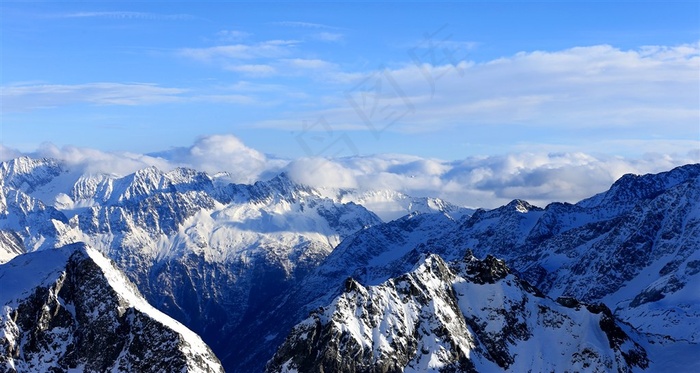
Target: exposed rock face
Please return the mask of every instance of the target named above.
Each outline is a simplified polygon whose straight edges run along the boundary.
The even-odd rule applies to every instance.
[[[73,369],[88,372],[118,371],[123,372],[224,372],[217,358],[198,336],[181,325],[148,305],[131,283],[99,253],[81,244],[76,244],[63,248],[21,255],[0,267],[0,280],[5,290],[1,296],[3,307],[1,318],[3,335],[0,339],[0,370],[4,372],[63,372]]]
[[[73,175],[55,160],[23,158],[0,164],[0,184],[4,183],[0,199],[0,260],[10,258],[20,252],[50,249],[75,242],[86,242],[113,260],[139,288],[152,304],[202,335],[232,366],[244,357],[228,355],[247,344],[237,332],[244,323],[251,323],[271,306],[270,299],[285,292],[293,281],[317,266],[341,240],[357,231],[382,222],[376,215],[353,203],[342,204],[320,196],[316,191],[292,182],[284,175],[250,185],[226,184],[204,173],[188,169],[177,169],[166,172],[150,167],[122,177],[111,175]]]
[[[619,318],[648,333],[665,335],[673,339],[700,343],[700,323],[685,323],[681,320],[696,320],[700,318],[700,310],[698,294],[690,284],[700,281],[699,271],[695,270],[700,252],[700,164],[681,166],[665,173],[641,176],[627,175],[616,182],[610,190],[575,204],[553,203],[541,210],[518,200],[498,209],[477,212],[459,227],[430,240],[416,251],[439,253],[449,259],[459,259],[468,248],[480,256],[495,255],[503,259],[524,278],[551,297],[570,296],[586,302],[605,302]]]
[[[295,327],[284,343],[267,365],[267,372],[405,372],[554,371],[627,372],[648,367],[649,362],[645,350],[625,333],[605,306],[565,306],[545,297],[511,273],[501,260],[490,257],[482,261],[472,257],[449,265],[436,255],[424,257],[413,271],[377,286],[365,287],[351,279],[346,280],[345,292],[330,305],[320,308]]]
[[[284,340],[285,334],[313,310],[325,306],[347,289],[378,285],[411,271],[425,253],[435,253],[450,261],[467,257],[470,249],[483,260],[458,275],[471,283],[486,287],[509,278],[507,267],[548,296],[569,304],[604,304],[619,318],[643,332],[655,342],[645,348],[687,343],[689,351],[700,342],[700,300],[694,284],[700,282],[700,165],[688,165],[655,175],[625,175],[607,191],[575,204],[553,203],[541,209],[518,199],[498,209],[469,212],[436,199],[415,199],[393,191],[376,192],[322,191],[295,184],[285,174],[251,185],[229,184],[214,176],[186,168],[164,172],[151,166],[126,176],[83,174],[55,160],[23,158],[0,163],[0,263],[22,253],[52,249],[76,242],[85,242],[114,261],[154,306],[196,331],[212,346],[230,372],[259,372]],[[348,201],[360,201],[379,205],[390,201],[398,210],[415,212],[384,224],[364,207]],[[500,346],[496,340],[477,344],[483,351]],[[534,295],[539,292],[522,280],[519,285]],[[698,371],[700,367],[687,365],[685,370]]]

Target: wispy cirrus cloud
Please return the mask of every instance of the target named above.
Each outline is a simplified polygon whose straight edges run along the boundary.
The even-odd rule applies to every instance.
[[[53,14],[48,17],[53,18],[72,18],[76,19],[83,18],[104,18],[122,20],[187,20],[197,18],[187,14],[166,14],[146,12],[122,11],[102,11],[100,12],[88,11],[77,12]]]
[[[38,83],[8,85],[0,87],[0,96],[3,114],[64,107],[72,105],[127,106],[139,106],[172,103],[192,103],[203,102],[220,104],[253,105],[268,101],[259,98],[254,89],[242,89],[236,86],[230,87],[209,87],[206,91],[174,87],[164,87],[150,83],[127,83],[99,82],[97,83],[69,84],[36,84]]]
[[[339,29],[336,27],[324,24],[318,23],[298,21],[282,21],[280,22],[275,22],[271,24],[275,25],[289,27],[293,27],[311,29]]]
[[[3,104],[3,112],[18,112],[69,105],[79,103],[87,103],[97,105],[148,105],[172,102],[182,101],[188,89],[165,87],[150,83],[126,83],[99,82],[95,83],[75,84],[31,84],[9,85],[0,88],[0,94]]]
[[[221,41],[230,42],[238,42],[249,38],[252,34],[244,31],[236,30],[222,30],[216,33],[217,38]]]
[[[340,33],[326,32],[321,32],[310,35],[312,38],[317,40],[329,42],[337,42],[343,40],[344,36],[344,35]]]
[[[333,70],[337,70],[337,65],[331,62],[317,58],[301,58],[298,47],[302,42],[295,40],[270,40],[262,42],[248,44],[242,43],[201,48],[185,48],[178,51],[179,56],[205,63],[212,64],[224,70],[235,72],[252,78],[267,77],[275,75],[293,76],[305,74],[312,70],[316,75]]]
[[[512,128],[527,128],[533,131],[548,131],[543,136],[556,132],[596,130],[588,132],[584,136],[598,135],[600,141],[608,139],[601,130],[626,132],[625,136],[638,135],[638,137],[620,137],[618,132],[615,139],[622,140],[640,139],[699,138],[698,113],[700,109],[700,78],[700,43],[675,46],[654,46],[625,50],[606,45],[578,47],[557,51],[522,52],[514,55],[480,63],[464,60],[453,64],[447,60],[440,64],[432,64],[430,59],[357,75],[331,69],[330,74],[339,76],[329,81],[347,81],[347,88],[325,109],[314,112],[299,113],[300,118],[324,118],[334,128],[370,131],[372,126],[406,133],[429,132],[459,128],[463,129],[491,127]],[[386,116],[391,113],[406,114],[394,122]],[[267,120],[261,126],[278,122]]]
[[[337,65],[328,61],[317,59],[294,58],[292,59],[284,59],[280,61],[282,63],[290,67],[297,69],[309,69],[320,70],[331,69],[337,67]]]
[[[271,40],[253,44],[237,44],[225,45],[201,48],[183,48],[177,52],[181,56],[201,61],[210,62],[238,60],[246,60],[262,58],[276,58],[286,56],[292,53],[292,49],[300,42],[293,40]]]
[[[251,77],[262,77],[269,76],[277,74],[277,70],[274,66],[270,65],[262,64],[228,64],[223,68],[226,70],[244,74]]]

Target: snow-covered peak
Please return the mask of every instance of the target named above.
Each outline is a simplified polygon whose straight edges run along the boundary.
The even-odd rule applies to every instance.
[[[642,200],[653,198],[664,191],[684,182],[700,177],[700,164],[690,164],[674,168],[669,171],[656,174],[637,175],[631,174],[625,174],[613,184],[609,190],[586,199],[580,201],[577,205],[588,208],[609,205],[614,205],[627,206],[631,204],[635,204]]]
[[[414,212],[423,213],[429,213],[440,212],[446,214],[452,219],[457,221],[469,215],[475,210],[458,206],[439,198],[429,197],[413,197],[399,191],[389,190],[365,190],[339,189],[326,188],[319,191],[324,195],[340,202],[353,202],[362,205],[379,216],[383,221],[388,222]]]
[[[530,211],[541,211],[542,209],[527,202],[527,201],[519,199],[515,199],[509,203],[505,206],[506,208],[514,210],[520,213],[526,213]]]
[[[48,158],[41,158],[37,159],[23,156],[4,162],[0,162],[0,173],[5,185],[22,190],[27,193],[31,193],[37,188],[49,182],[64,171],[64,168],[59,161]]]
[[[0,267],[0,280],[4,286],[0,301],[2,307],[0,343],[0,355],[7,358],[2,360],[2,368],[11,371],[67,371],[74,370],[97,371],[131,371],[154,372],[165,371],[224,372],[218,360],[201,338],[181,324],[152,307],[140,294],[134,285],[103,255],[80,242],[60,248],[21,255]]]
[[[449,264],[436,255],[425,255],[412,271],[376,286],[365,287],[352,279],[346,280],[344,293],[329,305],[319,308],[295,327],[267,366],[267,372],[381,371],[426,372],[451,371],[560,371],[575,370],[598,371],[627,371],[647,368],[649,363],[645,350],[624,331],[605,306],[576,305],[568,307],[542,296],[538,291],[508,272],[502,262],[494,258],[480,261],[470,256],[461,262]]]

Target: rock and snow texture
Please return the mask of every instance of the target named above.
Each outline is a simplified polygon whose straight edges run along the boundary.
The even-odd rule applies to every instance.
[[[19,253],[50,249],[77,242],[85,242],[114,261],[152,304],[197,332],[227,361],[237,361],[239,356],[228,356],[243,340],[235,332],[241,324],[250,323],[269,307],[268,299],[285,292],[292,281],[314,268],[346,237],[367,227],[382,223],[378,217],[361,206],[353,203],[340,203],[322,196],[315,190],[295,184],[284,175],[250,185],[227,184],[204,173],[188,169],[176,169],[165,173],[151,166],[126,176],[81,174],[69,170],[57,160],[21,158],[0,164],[0,260],[6,260]]]
[[[458,206],[438,198],[426,197],[411,197],[401,192],[389,190],[377,190],[365,191],[341,189],[341,190],[325,188],[320,190],[321,193],[339,202],[346,203],[351,202],[359,204],[374,212],[383,220],[387,222],[397,219],[411,213],[429,213],[440,212],[449,216],[454,220],[459,220],[471,214],[475,210]]]
[[[151,166],[129,175],[87,174],[56,160],[22,157],[0,164],[0,263],[26,252],[45,250],[83,241],[113,260],[154,306],[197,332],[214,349],[228,370],[238,372],[260,372],[293,325],[305,318],[310,310],[329,303],[342,292],[344,279],[351,276],[364,285],[377,285],[412,269],[423,253],[437,253],[447,260],[459,260],[470,247],[480,258],[490,254],[504,259],[509,266],[551,298],[574,297],[588,303],[604,302],[621,319],[643,332],[653,342],[645,346],[653,364],[670,356],[685,356],[687,360],[676,358],[678,371],[699,371],[690,357],[697,353],[700,327],[700,263],[700,165],[688,165],[657,175],[624,176],[607,191],[575,204],[554,203],[541,209],[519,199],[497,209],[472,212],[433,198],[415,199],[396,191],[318,190],[295,184],[285,174],[252,185],[226,184],[224,175],[210,175],[185,168],[164,172]],[[360,204],[380,212],[386,224]]]
[[[454,372],[549,371],[628,372],[646,369],[649,363],[645,350],[625,333],[605,305],[584,305],[572,299],[552,300],[509,272],[503,262],[490,256],[481,261],[468,254],[462,261],[449,264],[436,255],[428,255],[410,272],[376,286],[364,287],[351,278],[346,280],[344,293],[328,306],[320,308],[296,326],[267,366],[267,372]]]
[[[481,256],[491,254],[501,257],[527,280],[551,297],[570,296],[589,302],[605,302],[617,316],[645,333],[665,336],[674,340],[700,343],[700,292],[696,289],[700,280],[700,164],[680,167],[660,174],[638,176],[626,175],[614,184],[610,190],[575,204],[553,203],[542,209],[518,200],[500,208],[488,211],[479,210],[452,231],[432,240],[419,250],[439,253],[449,259],[458,258],[468,247]]]
[[[181,324],[155,309],[146,302],[133,284],[100,253],[82,244],[74,244],[65,247],[21,255],[0,266],[0,282],[2,286],[0,293],[0,372],[64,372],[69,371],[104,372],[224,372],[220,362],[201,338]]]

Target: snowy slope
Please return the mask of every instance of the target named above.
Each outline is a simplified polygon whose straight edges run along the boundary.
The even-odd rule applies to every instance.
[[[305,276],[294,283],[289,290],[270,300],[268,309],[262,311],[241,329],[241,338],[251,342],[235,350],[236,358],[240,363],[243,371],[260,371],[264,362],[284,340],[285,334],[293,325],[307,316],[309,312],[318,307],[329,303],[342,292],[344,279],[352,276],[364,283],[377,284],[392,276],[398,275],[412,268],[419,256],[415,251],[415,247],[438,235],[455,227],[459,224],[443,213],[413,213],[399,219],[359,231],[342,241],[324,261]]]
[[[693,290],[698,280],[697,263],[700,247],[700,165],[687,165],[662,174],[623,177],[607,192],[576,204],[552,203],[543,210],[517,200],[501,208],[488,211],[479,210],[459,227],[419,249],[439,253],[450,259],[458,258],[464,250],[471,249],[478,255],[494,254],[504,258],[515,270],[550,296],[571,296],[590,302],[603,301],[620,317],[645,332],[664,335],[677,340],[688,340],[698,344],[700,322],[691,321],[700,319],[700,293]]]
[[[293,280],[315,267],[341,240],[359,230],[381,223],[379,218],[361,206],[351,203],[342,204],[322,197],[312,189],[295,184],[284,175],[250,185],[226,184],[204,173],[184,168],[165,172],[152,167],[121,177],[113,175],[75,175],[55,161],[39,159],[36,164],[59,165],[56,172],[44,172],[44,166],[24,167],[4,164],[3,180],[10,184],[1,192],[4,209],[0,213],[0,258],[8,259],[20,252],[44,250],[76,242],[85,242],[113,260],[139,288],[146,298],[160,309],[200,333],[218,353],[241,342],[234,330],[265,308],[268,298],[285,292]],[[15,180],[39,180],[36,186]],[[32,178],[32,169],[41,175]],[[23,159],[21,164],[31,163],[29,159]]]
[[[344,189],[336,190],[326,188],[320,192],[342,203],[346,203],[351,202],[359,204],[376,213],[383,221],[388,222],[402,217],[411,213],[428,213],[439,212],[447,214],[449,217],[456,221],[472,214],[475,210],[458,206],[438,198],[428,197],[413,197],[401,192],[390,190],[370,190],[368,191]]]
[[[223,372],[220,362],[201,338],[181,324],[149,305],[133,284],[100,253],[82,244],[76,244],[57,249],[24,254],[0,266],[0,280],[4,288],[0,295],[2,332],[0,339],[0,363],[4,371],[35,372],[76,370],[91,372],[113,371],[128,372],[160,372],[164,371],[197,372]]]
[[[364,287],[352,279],[346,280],[345,292],[330,305],[320,308],[296,326],[267,366],[267,372],[325,372],[329,371],[358,372],[400,371],[408,372],[471,371],[477,372],[528,371],[561,371],[617,372],[638,371],[648,367],[646,351],[622,330],[605,306],[578,304],[574,299],[565,299],[558,303],[541,295],[538,291],[511,274],[502,262],[492,257],[481,261],[468,254],[461,262],[448,264],[435,254],[423,258],[411,272],[376,286]]]
[[[587,302],[604,302],[618,317],[645,333],[650,360],[666,360],[676,352],[685,356],[697,346],[700,327],[700,297],[693,284],[698,284],[700,236],[700,165],[687,165],[658,175],[625,175],[607,191],[575,204],[553,203],[542,209],[519,199],[494,210],[467,210],[433,198],[413,198],[396,191],[369,191],[311,188],[293,183],[285,174],[250,185],[228,184],[220,177],[184,168],[165,172],[152,167],[127,175],[83,174],[56,160],[21,158],[0,164],[0,263],[22,253],[49,249],[83,241],[113,260],[153,305],[197,332],[208,342],[231,371],[259,371],[283,340],[287,331],[316,307],[328,304],[343,291],[343,280],[351,276],[366,285],[376,285],[412,269],[423,253],[436,253],[448,260],[461,259],[469,248],[481,257],[491,254],[505,259],[511,268],[551,297],[572,296]],[[388,223],[384,223],[368,209],[376,212]]]

